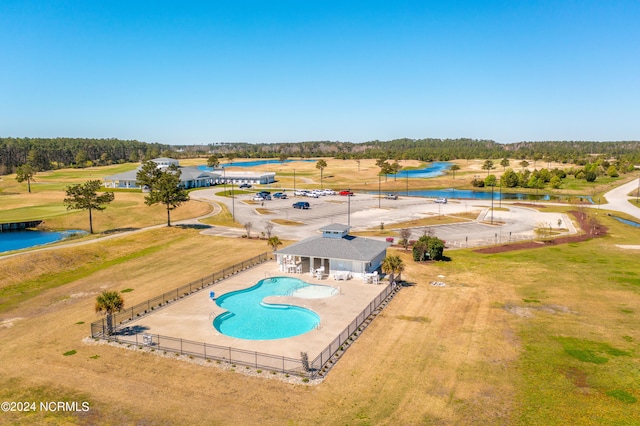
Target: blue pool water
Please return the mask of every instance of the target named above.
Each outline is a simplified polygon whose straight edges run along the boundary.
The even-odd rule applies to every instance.
[[[213,326],[221,333],[230,336],[250,340],[272,340],[296,336],[312,330],[319,324],[320,320],[319,316],[311,310],[297,306],[285,304],[267,304],[262,300],[269,296],[278,296],[295,295],[296,291],[302,288],[314,286],[298,279],[289,277],[275,277],[263,279],[250,288],[228,293],[220,297],[216,301],[217,305],[229,312],[217,316],[213,322]]]
[[[74,230],[58,232],[31,230],[19,230],[17,231],[0,232],[0,252],[4,252],[23,249],[55,242],[65,239],[77,234],[86,233],[83,231]]]

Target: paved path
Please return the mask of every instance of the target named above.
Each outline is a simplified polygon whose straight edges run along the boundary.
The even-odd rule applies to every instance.
[[[634,180],[615,188],[604,194],[604,196],[608,203],[605,205],[607,209],[622,212],[634,217],[640,220],[640,209],[630,202],[629,200],[634,198],[627,195],[640,187],[640,179],[634,179]]]

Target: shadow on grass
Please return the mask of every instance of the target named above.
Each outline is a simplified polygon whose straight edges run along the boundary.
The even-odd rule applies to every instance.
[[[140,229],[141,228],[126,227],[124,228],[117,228],[104,231],[102,234],[107,235],[109,235],[119,233],[135,231]]]
[[[213,227],[211,225],[201,224],[181,224],[179,225],[175,225],[175,227],[183,229],[208,229]]]

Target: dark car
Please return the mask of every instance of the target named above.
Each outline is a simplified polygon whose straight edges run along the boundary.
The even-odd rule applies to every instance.
[[[266,197],[266,196],[271,194],[271,192],[267,191],[261,191],[256,194],[257,195],[264,197],[262,198]]]
[[[252,185],[247,183],[243,183],[239,185],[239,188],[242,189],[247,188],[251,188],[252,186]]]
[[[308,209],[310,208],[310,204],[308,202],[304,202],[300,201],[302,202],[297,202],[293,204],[293,208],[304,209]]]
[[[278,192],[274,194],[273,193],[273,198],[280,199],[286,199],[288,198],[286,194],[284,193]]]

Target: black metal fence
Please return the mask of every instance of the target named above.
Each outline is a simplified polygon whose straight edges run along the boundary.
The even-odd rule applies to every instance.
[[[129,328],[125,323],[151,313],[155,310],[192,293],[202,290],[231,275],[259,264],[269,259],[269,253],[265,253],[237,264],[147,301],[119,313],[113,315],[113,334],[107,334],[107,322],[105,318],[91,324],[91,336],[138,347],[156,351],[163,351],[168,354],[183,355],[250,367],[289,374],[304,375],[314,378],[324,375],[332,366],[335,361],[372,320],[383,305],[392,298],[397,287],[390,284],[307,366],[299,359],[215,345],[162,335],[145,333],[134,326]]]
[[[137,319],[173,302],[191,294],[209,287],[225,278],[269,260],[271,254],[266,252],[264,253],[224,269],[163,294],[117,313],[112,314],[112,323],[114,328],[114,332],[122,325],[134,319]],[[91,337],[107,337],[107,324],[104,318],[91,324]]]
[[[163,352],[168,355],[180,355],[224,362],[234,365],[238,365],[295,375],[306,375],[301,360],[287,357],[240,349],[177,338],[155,334],[144,334],[133,329],[129,333],[126,327],[116,334],[106,337],[108,340],[127,345],[135,345],[139,348],[147,348],[154,351]]]
[[[335,359],[342,354],[348,345],[355,340],[358,336],[374,318],[376,313],[381,309],[381,305],[391,299],[395,291],[400,288],[390,284],[349,324],[310,364],[311,370],[320,374],[323,374],[331,368]]]

